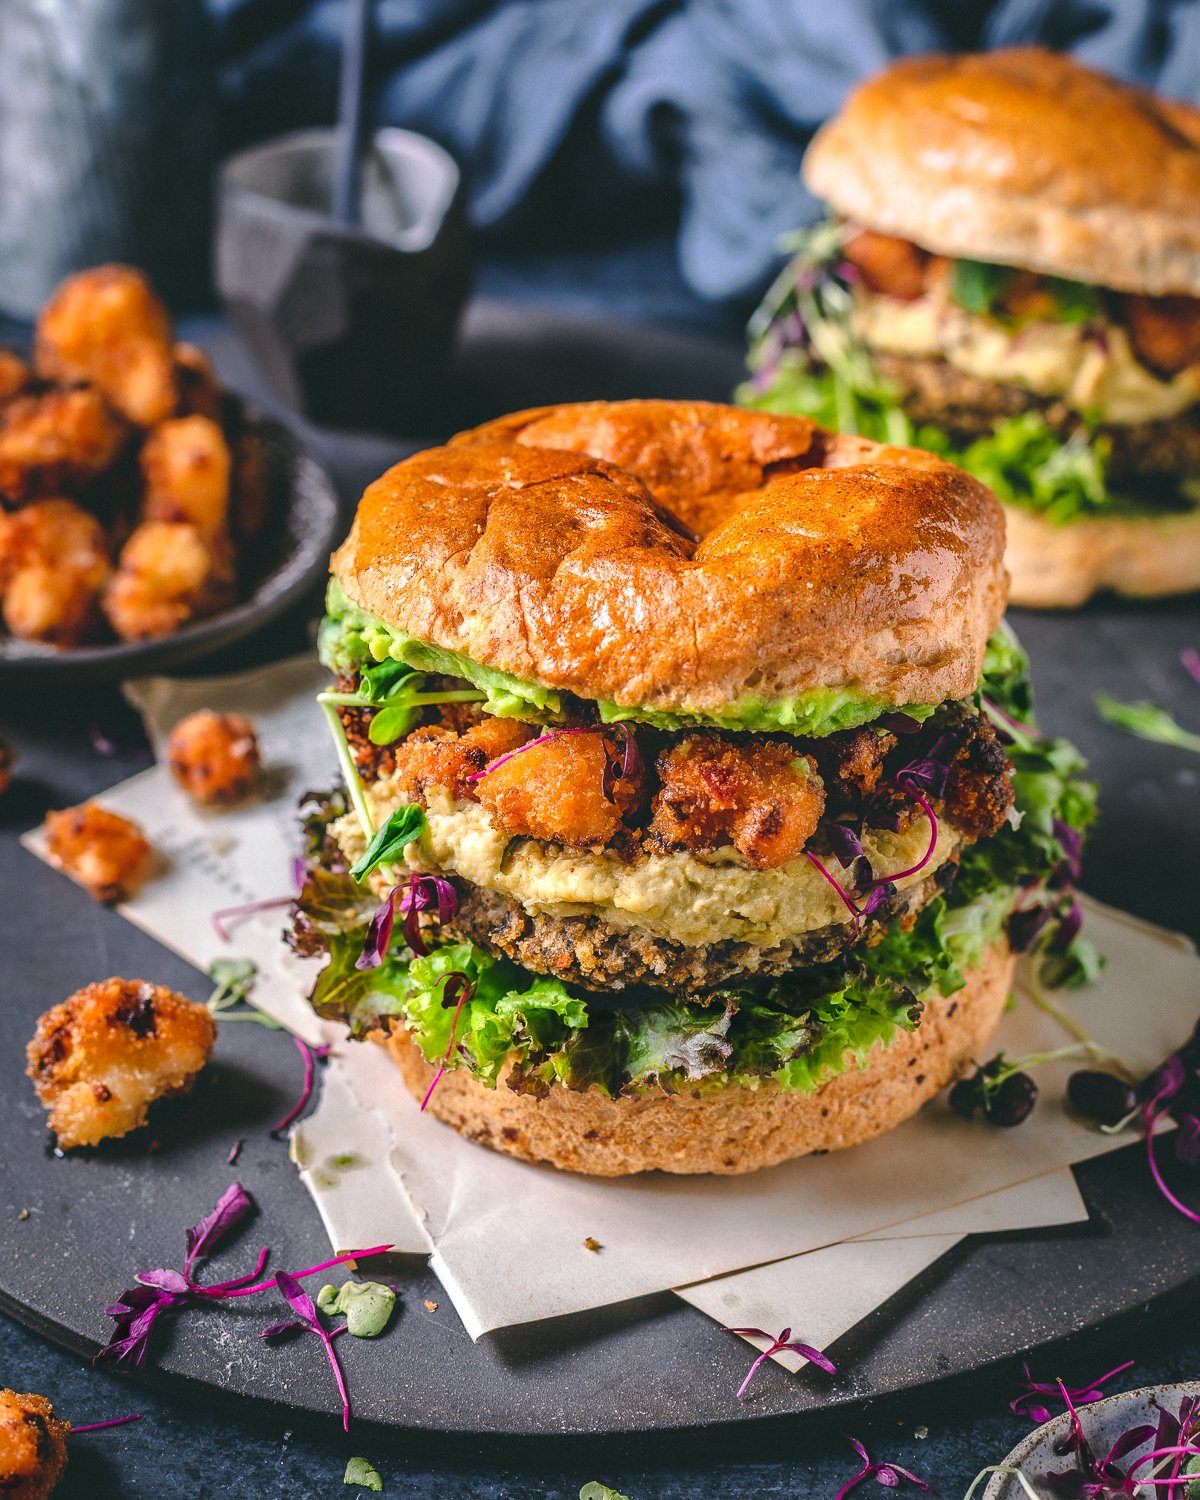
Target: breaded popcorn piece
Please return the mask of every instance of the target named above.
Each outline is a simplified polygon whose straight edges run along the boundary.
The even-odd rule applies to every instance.
[[[0,405],[8,402],[21,392],[29,384],[31,373],[24,360],[12,349],[0,348]]]
[[[47,813],[43,825],[49,856],[56,867],[83,886],[98,902],[109,902],[125,898],[145,873],[152,849],[137,824],[92,802]]]
[[[645,782],[644,767],[633,777],[614,782],[612,802],[604,794],[604,773],[608,758],[619,759],[615,736],[610,736],[607,754],[604,734],[598,731],[550,737],[491,770],[475,783],[475,795],[501,829],[514,836],[524,836],[579,848],[595,848],[607,844],[622,826],[624,815],[643,801]]]
[[[222,414],[222,399],[221,390],[214,368],[206,355],[193,343],[179,341],[173,345],[176,378],[180,393],[178,415],[183,416],[198,414],[219,422]]]
[[[67,1464],[67,1438],[71,1430],[70,1422],[55,1417],[53,1405],[44,1397],[36,1394],[20,1394],[11,1389],[0,1389],[0,1494],[7,1500],[44,1500],[57,1485]]]
[[[117,457],[127,437],[126,424],[110,409],[99,391],[88,387],[20,397],[10,402],[0,414],[0,493],[11,502],[80,489],[109,467]]]
[[[195,526],[184,522],[147,521],[138,526],[123,547],[117,572],[111,578],[102,601],[103,610],[116,633],[124,640],[148,639],[170,634],[190,619],[203,617],[233,602],[235,576],[231,550],[223,537],[210,549]]]
[[[13,515],[0,515],[0,591],[3,595],[3,618],[8,629],[17,638],[46,641],[62,646],[78,645],[94,637],[102,622],[99,606],[100,593],[112,570],[107,537],[98,519],[69,500],[53,499],[28,505]]]
[[[478,800],[477,789],[480,783],[470,779],[484,770],[488,763],[521,746],[534,737],[535,731],[517,720],[490,718],[459,735],[447,727],[432,725],[415,730],[394,750],[392,774],[400,791],[409,801],[423,801],[429,789],[436,787],[448,790],[454,800]],[[368,753],[375,748],[360,734],[350,741],[356,751],[361,747]]]
[[[230,493],[231,457],[220,427],[206,416],[196,415],[162,421],[147,437],[139,457],[147,486],[142,507],[142,520],[181,521],[194,525],[207,544],[224,533]]]
[[[777,741],[729,742],[713,732],[687,735],[658,757],[656,767],[663,787],[655,797],[647,842],[663,851],[685,848],[694,853],[731,846],[738,850],[753,869],[775,868],[798,855],[816,828],[825,805],[825,793],[813,759],[799,756],[792,745]]]
[[[177,723],[167,740],[166,751],[170,771],[179,786],[198,802],[213,805],[236,802],[252,791],[260,765],[260,754],[252,720],[241,714],[219,714],[207,709],[195,712]]]
[[[103,1138],[123,1136],[145,1124],[148,1107],[155,1099],[186,1094],[210,1055],[217,1033],[217,1024],[206,1007],[164,987],[144,981],[114,977],[85,987],[40,1017],[36,1034],[27,1047],[28,1071],[61,1148],[98,1144]]]
[[[44,378],[65,383],[87,381],[98,387],[116,410],[138,426],[150,427],[170,416],[180,402],[169,316],[144,277],[131,267],[113,264],[96,267],[66,278],[42,309],[35,330],[35,369]]]

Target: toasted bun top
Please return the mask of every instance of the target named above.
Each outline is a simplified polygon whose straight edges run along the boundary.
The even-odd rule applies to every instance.
[[[701,403],[654,401],[545,408],[507,418],[397,464],[365,492],[350,534],[331,564],[352,601],[412,635],[537,684],[587,697],[683,714],[720,715],[746,694],[769,703],[816,688],[844,689],[882,704],[935,703],[973,691],[986,641],[1005,607],[1004,518],[991,492],[969,475],[927,453],[829,434],[808,421]],[[643,476],[687,524],[679,524],[643,482]],[[590,450],[620,454],[623,467]]]
[[[955,56],[932,55],[903,59],[861,85],[816,136],[803,161],[805,183],[842,213],[867,227],[912,240],[935,253],[1012,265],[1132,292],[1200,295],[1200,110],[1160,99],[1048,51],[1031,47]]]

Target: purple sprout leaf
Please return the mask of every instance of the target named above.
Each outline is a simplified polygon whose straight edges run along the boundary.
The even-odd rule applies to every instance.
[[[382,964],[390,945],[394,923],[396,887],[392,887],[387,893],[383,901],[371,917],[364,940],[362,951],[354,964],[357,971],[377,968]]]
[[[1060,847],[1072,878],[1078,880],[1081,873],[1082,849],[1082,835],[1057,817],[1053,817],[1052,826],[1053,834]]]
[[[1181,663],[1189,674],[1196,682],[1200,684],[1200,656],[1195,649],[1188,647],[1180,651],[1179,658]]]
[[[1174,1145],[1175,1157],[1181,1164],[1191,1167],[1200,1163],[1200,1119],[1191,1114],[1185,1114],[1179,1120]]]
[[[905,735],[919,732],[922,726],[920,721],[900,712],[884,714],[876,722],[889,731],[898,735]]]
[[[276,1337],[290,1332],[303,1331],[312,1331],[309,1324],[293,1320],[277,1323],[261,1331],[259,1335],[260,1339],[266,1339]]]
[[[251,1209],[252,1201],[240,1183],[235,1182],[225,1192],[212,1212],[186,1234],[186,1260],[183,1278],[188,1286],[192,1281],[192,1269],[196,1260],[207,1257],[216,1247],[220,1241]]]
[[[1014,911],[1009,916],[1006,924],[1010,948],[1017,953],[1028,952],[1051,918],[1051,909],[1047,906],[1042,905]]]
[[[1060,921],[1053,936],[1053,943],[1066,949],[1078,935],[1082,926],[1082,911],[1077,900],[1072,897],[1070,907],[1066,915]]]
[[[135,1279],[143,1285],[161,1292],[183,1296],[188,1294],[194,1286],[184,1275],[169,1269],[156,1269],[150,1271],[137,1273]]]
[[[301,1319],[300,1325],[318,1336],[325,1347],[343,1403],[343,1429],[348,1432],[350,1413],[349,1396],[333,1345],[333,1338],[322,1325],[314,1301],[295,1278],[282,1271],[275,1278],[276,1284],[285,1299]],[[273,1325],[274,1331],[281,1332],[288,1324]],[[344,1324],[335,1334],[344,1330]]]
[[[741,1397],[749,1385],[756,1371],[765,1360],[786,1349],[796,1353],[809,1362],[816,1364],[830,1374],[836,1374],[836,1368],[821,1352],[805,1344],[791,1340],[791,1327],[786,1328],[776,1337],[758,1328],[730,1328],[721,1330],[749,1337],[758,1337],[768,1341],[769,1347],[760,1353],[736,1394]]]
[[[1105,1470],[1110,1463],[1125,1456],[1146,1441],[1155,1437],[1156,1429],[1148,1424],[1127,1430],[1118,1437],[1103,1461],[1100,1469]]]
[[[894,779],[902,786],[902,778],[912,781],[934,796],[941,797],[944,793],[950,767],[958,748],[955,734],[949,733],[941,735],[924,756],[909,763],[900,769]]]
[[[847,825],[835,822],[826,825],[826,835],[832,851],[843,869],[848,869],[858,859],[864,857],[864,850],[858,834]]]
[[[889,1464],[881,1464],[876,1467],[875,1477],[877,1482],[888,1487],[897,1487],[899,1483],[899,1475]]]
[[[315,1056],[325,1057],[329,1048],[318,1048],[316,1054],[302,1038],[293,1034],[292,1038],[304,1058],[305,1072],[301,1095],[293,1109],[270,1131],[271,1135],[277,1137],[292,1124],[305,1108],[312,1094]]]
[[[289,1304],[301,1319],[315,1326],[320,1327],[317,1309],[314,1301],[295,1278],[286,1272],[280,1271],[275,1278],[275,1283]]]
[[[896,886],[892,881],[888,880],[879,885],[869,894],[859,910],[863,916],[868,916],[887,903],[896,893]]]
[[[227,1165],[233,1165],[237,1162],[246,1139],[245,1137],[241,1137],[236,1140],[231,1148],[227,1158]]]
[[[863,1466],[859,1473],[846,1482],[837,1493],[834,1500],[841,1500],[865,1478],[874,1475],[878,1482],[888,1487],[897,1487],[901,1478],[932,1494],[932,1487],[913,1473],[893,1463],[882,1463],[872,1464],[864,1447],[858,1440],[846,1435],[862,1461]]]

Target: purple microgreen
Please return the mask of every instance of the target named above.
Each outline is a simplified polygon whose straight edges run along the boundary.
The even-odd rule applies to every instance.
[[[293,1123],[306,1106],[311,1096],[314,1076],[314,1063],[316,1058],[324,1059],[328,1055],[329,1047],[324,1045],[314,1050],[301,1038],[293,1034],[292,1038],[304,1058],[305,1066],[304,1082],[299,1100],[293,1108],[269,1133],[273,1136],[278,1136]]]
[[[348,1393],[333,1345],[333,1337],[321,1324],[317,1308],[312,1299],[295,1278],[282,1271],[276,1275],[276,1285],[300,1320],[299,1324],[276,1324],[259,1336],[268,1337],[278,1333],[289,1327],[302,1327],[316,1334],[325,1347],[343,1403],[343,1429],[348,1432],[350,1413],[350,1405]],[[334,1332],[344,1331],[344,1326]]]
[[[769,1347],[760,1353],[736,1394],[739,1398],[743,1395],[760,1365],[767,1359],[784,1350],[790,1350],[806,1360],[817,1365],[830,1374],[836,1374],[835,1366],[819,1351],[805,1344],[791,1340],[791,1328],[785,1328],[776,1338],[760,1328],[725,1328],[721,1330],[745,1336],[767,1339]]]
[[[158,1317],[163,1313],[185,1304],[189,1299],[188,1295],[178,1296],[159,1291],[149,1286],[138,1286],[122,1293],[120,1302],[104,1310],[105,1314],[117,1320],[111,1341],[94,1356],[93,1363],[111,1362],[136,1368],[144,1364],[153,1327]]]
[[[425,1110],[433,1093],[444,1074],[452,1056],[456,1038],[456,1031],[463,1007],[475,994],[476,984],[460,971],[452,971],[442,976],[443,988],[442,1008],[448,1008],[455,1004],[455,1011],[452,1021],[449,1041],[446,1052],[422,1101],[420,1109]]]
[[[1184,1114],[1179,1118],[1174,1147],[1176,1159],[1183,1165],[1194,1166],[1200,1161],[1200,1119],[1191,1114]]]
[[[897,735],[905,735],[919,732],[922,726],[920,721],[900,712],[896,712],[883,715],[876,721],[880,726]]]
[[[225,924],[230,921],[237,921],[255,913],[292,904],[294,897],[288,896],[241,905],[212,912],[210,920],[221,942],[230,942],[231,938]]]
[[[864,1464],[860,1472],[847,1481],[837,1493],[834,1500],[841,1500],[865,1478],[874,1475],[878,1482],[888,1487],[897,1487],[901,1478],[927,1492],[933,1493],[932,1487],[913,1473],[893,1463],[871,1463],[865,1447],[857,1440],[847,1435],[847,1439],[855,1449]]]
[[[294,856],[293,861],[293,881],[298,891],[302,891],[307,875],[307,864],[304,856]]]
[[[1014,910],[1009,916],[1006,923],[1009,945],[1015,953],[1026,953],[1033,945],[1051,918],[1051,907],[1040,905],[1020,910]]]
[[[1118,1436],[1100,1466],[1102,1470],[1107,1468],[1110,1463],[1125,1456],[1146,1441],[1155,1437],[1156,1429],[1148,1424],[1127,1430]]]
[[[835,822],[827,824],[825,830],[827,839],[835,856],[843,869],[847,869],[859,859],[865,857],[861,841],[857,833],[845,824]]]
[[[161,1268],[137,1273],[135,1279],[138,1283],[172,1295],[186,1295],[194,1289],[194,1285],[189,1277],[170,1269]]]
[[[1043,1405],[1033,1406],[1028,1403],[1034,1395],[1059,1396],[1060,1382],[1039,1382],[1033,1380],[1027,1362],[1023,1366],[1027,1389],[1010,1403],[1010,1409],[1017,1415],[1026,1415],[1040,1424],[1050,1419],[1049,1413]],[[1104,1393],[1101,1387],[1116,1375],[1133,1366],[1134,1361],[1130,1360],[1098,1377],[1084,1386],[1069,1390],[1070,1398],[1077,1404],[1086,1404],[1103,1398]]]
[[[1186,1068],[1177,1054],[1171,1054],[1160,1070],[1158,1076],[1158,1090],[1146,1104],[1143,1111],[1143,1124],[1145,1132],[1147,1155],[1152,1176],[1160,1192],[1175,1209],[1193,1222],[1200,1223],[1200,1215],[1187,1207],[1171,1192],[1161,1174],[1154,1151],[1154,1132],[1159,1119],[1166,1109],[1158,1107],[1178,1092],[1186,1078]]]
[[[362,950],[354,965],[357,970],[367,970],[381,966],[390,945],[394,921],[394,906],[397,887],[389,889],[383,901],[373,915],[368,926]]]
[[[576,728],[550,730],[525,744],[499,757],[487,765],[483,770],[469,775],[466,779],[473,782],[482,779],[513,759],[539,746],[561,737],[572,735],[593,734],[598,732],[592,729]]]
[[[208,1256],[228,1231],[232,1229],[252,1208],[251,1200],[240,1184],[235,1182],[225,1192],[212,1212],[196,1226],[187,1230],[185,1239],[186,1257],[183,1278],[186,1286],[193,1286],[192,1272],[195,1262]]]
[[[94,1431],[126,1424],[141,1419],[141,1414],[134,1414],[120,1418],[79,1426],[72,1425],[70,1435],[75,1436],[85,1432]]]
[[[1200,684],[1200,656],[1195,649],[1188,647],[1180,651],[1179,658],[1181,663],[1189,674],[1196,682]]]
[[[428,950],[421,935],[419,913],[431,905],[433,898],[430,893],[430,885],[437,900],[439,926],[448,920],[458,909],[457,895],[450,881],[440,876],[422,874],[410,877],[407,887],[399,901],[399,909],[406,914],[403,929],[406,944],[419,956],[427,956]]]
[[[227,1164],[232,1165],[236,1164],[245,1143],[245,1136],[237,1139],[231,1148],[227,1160]]]
[[[1052,830],[1062,852],[1072,879],[1079,880],[1081,872],[1082,850],[1082,835],[1059,818],[1055,816],[1052,821]]]
[[[854,926],[854,937],[857,941],[861,928],[861,916],[859,910],[847,892],[836,879],[810,851],[804,850],[805,855],[814,867],[835,890],[850,913]]]
[[[873,888],[859,909],[863,916],[869,916],[890,900],[896,893],[896,888],[892,880],[885,880]]]
[[[895,782],[901,789],[914,797],[922,807],[930,823],[931,832],[929,845],[923,857],[916,865],[886,877],[893,882],[919,872],[932,858],[938,839],[938,824],[932,805],[917,789],[914,782],[910,777],[902,781],[899,775]]]
[[[349,1252],[317,1265],[292,1274],[293,1279],[302,1280],[348,1261],[368,1258],[388,1251],[392,1248],[390,1244],[383,1244],[367,1249]],[[225,1290],[236,1286],[235,1282],[220,1284],[216,1287],[197,1289],[203,1294],[220,1293],[226,1296],[239,1296],[250,1295],[271,1289],[276,1285],[272,1279],[252,1286],[239,1288],[235,1290]]]
[[[1082,926],[1082,911],[1077,900],[1072,894],[1070,901],[1070,906],[1067,913],[1060,921],[1053,935],[1052,942],[1064,948],[1068,947],[1078,935]]]
[[[923,758],[911,762],[899,770],[894,779],[904,790],[902,778],[923,787],[932,796],[941,797],[944,793],[951,763],[957,750],[957,742],[953,733],[942,734]]]

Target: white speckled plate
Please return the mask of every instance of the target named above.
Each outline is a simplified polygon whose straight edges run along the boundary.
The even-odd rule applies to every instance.
[[[1176,1413],[1183,1397],[1200,1395],[1200,1380],[1154,1386],[1119,1394],[1078,1408],[1081,1424],[1094,1452],[1101,1458],[1123,1432],[1140,1425],[1157,1426],[1161,1407]],[[1069,1433],[1069,1418],[1066,1412],[1032,1431],[1004,1460],[1004,1466],[1019,1470],[1039,1496],[1054,1500],[1054,1492],[1043,1481],[1048,1470],[1058,1473],[1072,1466],[1074,1456],[1055,1454],[1053,1445]],[[980,1500],[1029,1500],[1015,1475],[993,1474]],[[1149,1440],[1117,1463],[1123,1471],[1138,1457],[1153,1450]],[[1147,1496],[1152,1492],[1148,1486],[1141,1492]]]

